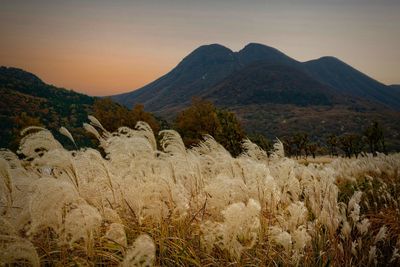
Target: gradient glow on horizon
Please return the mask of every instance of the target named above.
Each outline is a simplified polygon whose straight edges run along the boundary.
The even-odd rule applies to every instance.
[[[46,82],[61,87],[69,88],[91,95],[110,95],[134,90],[165,74],[179,63],[188,53],[203,44],[218,43],[236,51],[250,42],[262,43],[276,48],[299,61],[305,61],[328,55],[335,56],[377,80],[387,84],[400,84],[400,0],[394,0],[198,0],[157,0],[107,1],[71,0],[67,1],[47,0],[26,1],[14,0],[0,0],[0,65],[22,68],[37,75]]]

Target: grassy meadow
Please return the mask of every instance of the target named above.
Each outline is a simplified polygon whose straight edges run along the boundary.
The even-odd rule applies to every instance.
[[[98,140],[99,149],[78,147],[74,150],[66,150],[48,129],[38,127],[30,127],[23,130],[18,155],[8,150],[0,150],[0,265],[25,265],[86,266],[101,265],[142,266],[347,266],[400,265],[400,154],[367,155],[356,158],[319,158],[305,162],[285,157],[282,143],[277,139],[270,155],[248,140],[243,141],[244,152],[235,158],[210,136],[205,136],[204,141],[188,150],[175,130],[162,130],[156,138],[148,124],[139,121],[133,129],[122,127],[114,132],[107,131],[96,118],[89,116],[90,123],[84,124],[84,128]],[[74,143],[74,138],[65,127],[59,131]]]

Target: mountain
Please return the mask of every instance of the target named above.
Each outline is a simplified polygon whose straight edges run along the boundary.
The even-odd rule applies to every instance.
[[[247,66],[225,78],[209,90],[201,97],[211,100],[217,105],[227,107],[240,105],[261,104],[275,103],[276,104],[291,104],[301,106],[310,106],[314,105],[329,106],[346,100],[329,87],[315,80],[302,71],[290,66],[280,65],[271,65],[267,62],[261,61]]]
[[[341,134],[352,132],[360,132],[374,120],[381,122],[385,128],[389,147],[400,149],[398,138],[400,134],[400,91],[376,81],[345,63],[333,57],[325,57],[305,62],[299,62],[274,48],[260,44],[250,43],[238,52],[234,52],[223,46],[216,44],[201,46],[188,55],[171,71],[155,81],[137,90],[111,97],[116,101],[129,107],[139,103],[144,104],[146,110],[168,119],[172,120],[177,113],[189,105],[193,97],[198,96],[213,101],[217,106],[226,108],[236,113],[247,131],[262,133],[270,137],[289,135],[300,130],[322,138],[332,133]]]
[[[262,62],[266,64],[292,67],[289,72],[295,68],[305,76],[303,80],[309,81],[311,87],[317,82],[329,87],[338,94],[365,100],[395,110],[400,110],[400,92],[371,78],[334,57],[323,57],[319,59],[305,62],[298,62],[276,49],[262,44],[250,43],[236,53],[223,46],[216,44],[201,46],[187,56],[170,72],[153,82],[137,90],[119,95],[111,96],[114,100],[130,108],[134,105],[139,103],[143,104],[147,110],[162,115],[175,113],[189,104],[192,97],[210,94],[209,90],[228,77],[233,78],[235,73],[251,65]],[[305,82],[295,88],[300,92],[309,86]],[[296,78],[301,74],[297,73]],[[268,87],[269,83],[264,85]]]
[[[316,141],[323,142],[326,137],[333,133],[340,135],[347,133],[362,133],[366,127],[374,121],[379,121],[383,126],[385,130],[386,141],[389,149],[400,150],[400,142],[397,137],[400,132],[400,114],[380,104],[350,95],[338,93],[335,89],[312,78],[308,73],[297,68],[285,65],[271,65],[266,62],[260,61],[233,73],[208,90],[201,97],[211,101],[218,106],[234,112],[239,116],[244,127],[248,133],[262,133],[271,138],[289,136],[299,132],[306,132]]]
[[[0,72],[0,147],[7,147],[15,149],[17,146],[14,137],[19,135],[21,128],[33,123],[42,125],[55,132],[62,126],[68,128],[79,143],[82,139],[82,145],[87,144],[84,138],[85,134],[82,128],[82,123],[87,121],[87,115],[91,111],[95,98],[69,90],[46,84],[39,78],[33,74],[20,69],[1,66]]]
[[[241,64],[241,66],[245,66],[256,62],[261,61],[267,62],[272,65],[278,65],[299,66],[301,63],[291,58],[280,51],[276,49],[262,44],[254,43],[250,43],[241,50],[235,54],[239,60]]]
[[[114,100],[131,108],[134,104],[143,103],[148,111],[156,111],[175,106],[177,104],[187,102],[193,95],[199,95],[204,91],[221,79],[225,77],[234,71],[240,68],[240,64],[234,52],[224,46],[213,44],[199,47],[185,58],[171,71],[162,77],[140,89],[129,93],[113,96],[112,97]]]
[[[299,65],[300,63],[273,48],[259,44],[251,43],[238,52],[234,52],[227,48],[218,44],[214,44],[201,46],[184,58],[175,68],[165,75],[153,82],[135,91],[118,95],[111,96],[115,101],[129,107],[139,103],[143,104],[147,110],[160,114],[164,113],[168,113],[172,110],[176,110],[178,106],[184,106],[189,104],[193,96],[198,96],[203,94],[211,87],[229,75],[252,63],[259,61],[267,61],[272,64],[295,65]]]
[[[400,110],[400,93],[385,85],[371,78],[343,62],[336,58],[332,57],[323,57],[317,60],[313,60],[303,63],[304,67],[313,78],[334,88],[339,92],[355,96],[364,98],[368,100],[376,102],[396,110]]]
[[[399,91],[400,91],[400,84],[392,84],[394,85],[390,85],[390,87]]]
[[[218,52],[204,61],[200,56],[195,64],[190,57],[181,67],[186,70],[180,74],[182,86],[189,80],[193,86],[182,87],[189,91],[195,88],[198,95],[236,113],[248,133],[259,132],[271,138],[280,137],[298,132],[306,132],[320,140],[332,133],[341,134],[351,132],[360,132],[374,120],[378,121],[384,126],[387,145],[390,150],[400,150],[400,141],[398,137],[400,133],[400,113],[392,110],[378,103],[340,93],[334,88],[318,81],[311,76],[308,71],[298,67],[298,62],[283,59],[281,64],[270,64],[263,60],[247,65],[240,60],[237,51],[228,61],[229,50],[217,46]],[[68,128],[77,142],[78,147],[92,145],[90,140],[82,128],[82,124],[93,110],[95,98],[72,91],[46,84],[34,74],[15,68],[0,67],[0,147],[16,148],[17,144],[15,138],[23,126],[38,124],[45,126],[57,135],[59,127],[64,126]],[[194,69],[202,62],[206,65],[224,66],[223,79],[219,79],[219,75],[210,75],[211,79],[190,79],[186,72]],[[163,110],[164,117],[169,117],[189,103],[189,99]],[[59,141],[65,139],[64,145],[72,145],[65,137],[58,135]],[[179,90],[171,88],[166,89],[179,95]],[[204,72],[204,66],[199,66],[197,74]],[[211,57],[218,61],[213,63]],[[110,106],[116,104],[110,101]],[[188,97],[194,92],[189,92]],[[221,64],[221,56],[224,60]]]

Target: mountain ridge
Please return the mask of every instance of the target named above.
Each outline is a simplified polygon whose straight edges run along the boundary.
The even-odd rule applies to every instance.
[[[389,85],[389,87],[399,90],[400,90],[400,84],[391,84],[393,85]]]
[[[114,100],[131,108],[135,104],[140,103],[145,105],[146,109],[157,113],[157,109],[171,108],[179,102],[188,104],[193,96],[203,94],[205,90],[214,85],[219,81],[224,78],[247,65],[249,61],[255,61],[247,59],[254,56],[255,51],[264,50],[261,60],[265,60],[269,59],[273,62],[281,61],[287,64],[294,64],[295,60],[288,57],[277,49],[254,43],[250,43],[239,51],[235,52],[224,46],[217,44],[204,45],[197,48],[187,56],[175,67],[171,71],[145,86],[137,90],[117,95],[111,96]]]
[[[385,128],[388,139],[392,143],[387,146],[400,148],[400,141],[396,141],[400,135],[400,92],[375,80],[335,57],[327,56],[304,62],[300,62],[286,55],[277,49],[262,44],[250,43],[240,50],[235,52],[223,46],[214,44],[197,48],[168,73],[155,81],[135,91],[111,97],[116,101],[129,107],[139,103],[143,103],[146,110],[171,121],[182,110],[190,105],[192,97],[201,97],[214,103],[218,107],[228,109],[237,115],[248,133],[257,132],[272,138],[279,137],[301,131],[324,138],[331,134],[359,133],[373,121],[380,121]]]
[[[88,145],[90,141],[82,128],[82,123],[86,122],[88,114],[90,114],[95,98],[86,95],[62,88],[57,87],[45,83],[37,76],[31,73],[18,68],[0,66],[0,147],[6,147],[14,149],[18,148],[17,137],[21,128],[31,125],[43,125],[57,134],[60,127],[65,126],[74,136],[78,145]],[[71,142],[66,141],[69,146]]]
[[[296,68],[290,66],[280,65],[275,65],[259,61],[248,66],[228,76],[207,92],[203,97],[211,100],[217,105],[221,105],[227,107],[231,105],[261,104],[265,103],[292,104],[302,106],[318,105],[327,106],[333,105],[333,102],[339,102],[342,97],[335,95],[334,91],[329,87],[320,83]],[[295,87],[304,87],[304,90],[298,91]],[[230,94],[235,94],[235,98],[229,97]],[[304,82],[307,86],[303,86]]]
[[[309,77],[299,70],[293,67],[285,65],[273,65],[263,62],[257,62],[244,69],[237,70],[233,75],[238,81],[233,80],[228,77],[216,85],[216,89],[220,89],[224,86],[230,85],[238,86],[237,90],[242,91],[240,86],[245,85],[248,90],[247,94],[258,93],[259,102],[247,100],[254,98],[247,95],[237,98],[243,100],[236,103],[227,102],[218,96],[213,95],[213,91],[209,91],[210,95],[204,95],[206,99],[222,101],[218,105],[235,113],[243,125],[248,134],[260,133],[270,138],[290,136],[298,132],[306,132],[312,137],[322,140],[331,134],[362,133],[363,129],[373,121],[379,121],[384,127],[388,150],[400,150],[400,141],[398,137],[400,133],[399,112],[395,112],[380,105],[375,105],[353,98],[343,98],[335,93],[330,96],[332,88],[315,81],[315,88],[310,87],[311,93],[304,91],[311,101],[297,102],[299,98],[293,98],[284,92],[292,90],[301,82],[308,84]],[[0,123],[1,135],[0,142],[3,147],[10,147],[12,138],[19,135],[18,129],[13,129],[16,123],[15,119],[25,112],[32,118],[38,118],[42,123],[56,134],[60,126],[66,126],[78,141],[77,146],[88,145],[79,142],[84,141],[86,133],[82,128],[82,122],[86,122],[88,113],[92,108],[92,102],[96,98],[87,96],[68,90],[43,83],[37,76],[19,69],[2,67],[0,71]],[[182,107],[171,106],[164,114],[172,114],[180,111]],[[248,86],[241,82],[240,77],[248,78],[247,82],[258,80],[254,88],[252,82]],[[266,87],[262,85],[272,77],[276,77],[272,87]],[[256,79],[248,74],[259,75],[259,71],[264,80]],[[31,95],[38,92],[43,95],[39,97]],[[325,91],[321,99],[319,91]],[[67,144],[72,145],[69,140],[65,140]]]
[[[310,76],[318,82],[326,85],[334,89],[340,94],[345,94],[350,97],[363,98],[368,101],[383,105],[391,109],[400,110],[400,93],[364,74],[336,57],[326,56],[312,60],[300,62],[292,58],[275,48],[257,43],[249,43],[240,50],[235,52],[225,46],[218,44],[203,45],[199,47],[185,57],[178,65],[165,75],[143,87],[133,91],[117,95],[110,96],[116,101],[129,107],[139,103],[143,104],[147,110],[162,115],[163,111],[174,109],[179,111],[179,106],[187,106],[193,96],[205,95],[207,90],[214,87],[217,83],[241,69],[258,62],[263,62],[273,65],[281,65],[294,67]]]
[[[379,103],[400,111],[400,94],[393,91],[390,87],[383,84],[363,73],[337,58],[330,56],[326,56],[318,59],[307,61],[303,63],[306,71],[314,78],[334,88],[339,92],[349,94],[355,96],[361,96],[371,101],[375,101]]]

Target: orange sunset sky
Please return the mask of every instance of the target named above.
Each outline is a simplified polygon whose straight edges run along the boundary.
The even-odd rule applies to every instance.
[[[0,65],[18,67],[34,73],[48,83],[93,95],[109,95],[134,90],[156,79],[176,66],[180,60],[197,47],[204,44],[219,43],[237,51],[250,42],[262,43],[276,48],[297,60],[304,61],[327,55],[335,56],[385,84],[400,83],[400,1],[396,0],[271,0],[267,1],[257,0],[206,0],[196,1],[190,0],[74,1],[39,1],[2,0],[0,10]]]

